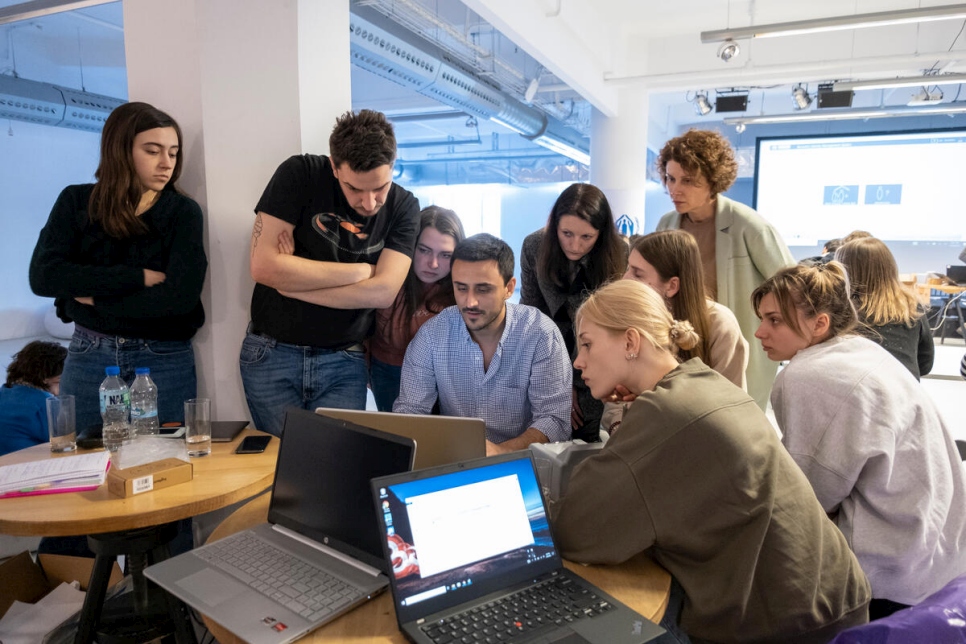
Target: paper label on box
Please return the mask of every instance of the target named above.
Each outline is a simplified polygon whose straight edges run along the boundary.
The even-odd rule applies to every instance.
[[[137,478],[132,481],[133,494],[137,494],[153,490],[153,475],[148,475],[143,477]]]

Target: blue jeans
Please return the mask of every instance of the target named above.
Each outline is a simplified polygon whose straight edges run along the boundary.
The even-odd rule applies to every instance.
[[[692,644],[690,639],[680,626],[680,619],[685,593],[677,580],[672,577],[667,608],[659,624],[667,632],[654,640],[652,644]]]
[[[243,342],[240,354],[240,370],[252,422],[257,429],[278,436],[282,434],[285,409],[292,407],[310,410],[321,407],[365,410],[368,376],[364,352],[337,351],[283,343],[267,336],[248,333]]]
[[[401,375],[401,367],[385,363],[373,357],[370,362],[369,382],[378,410],[382,412],[391,412],[395,401],[399,394]]]
[[[105,378],[105,367],[117,365],[120,369],[120,376],[129,386],[135,378],[135,367],[149,367],[152,379],[158,387],[159,422],[184,422],[184,400],[198,396],[194,354],[191,341],[163,341],[107,336],[77,326],[69,346],[60,385],[60,393],[75,395],[76,426],[79,433],[100,425],[99,386]]]

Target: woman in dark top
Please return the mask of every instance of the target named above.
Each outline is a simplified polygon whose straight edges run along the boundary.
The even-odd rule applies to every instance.
[[[853,300],[861,323],[857,331],[880,345],[896,358],[918,379],[931,371],[934,360],[935,347],[926,318],[913,292],[899,281],[897,263],[887,246],[880,240],[870,236],[849,241],[836,250],[835,259],[844,265],[847,271]]]
[[[126,382],[133,382],[135,367],[148,367],[158,388],[159,421],[183,421],[183,400],[197,396],[195,363],[191,339],[205,320],[200,297],[207,265],[203,242],[203,218],[199,205],[176,189],[183,162],[182,132],[173,118],[150,105],[136,102],[117,107],[106,120],[101,139],[101,156],[94,184],[68,186],[60,194],[42,231],[32,258],[29,273],[32,290],[39,295],[54,298],[59,318],[76,323],[61,381],[61,393],[75,395],[78,432],[100,425],[99,390],[106,366],[118,365]]]
[[[576,355],[573,320],[576,310],[589,294],[606,282],[619,279],[626,268],[627,248],[618,233],[607,199],[599,188],[589,184],[577,183],[570,186],[561,193],[551,211],[546,227],[527,236],[524,241],[521,256],[522,303],[539,309],[557,324],[572,356]],[[603,404],[592,396],[580,377],[575,372],[572,417],[573,437],[592,442],[598,441]]]

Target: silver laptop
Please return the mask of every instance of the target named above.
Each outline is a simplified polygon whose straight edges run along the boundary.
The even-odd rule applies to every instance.
[[[268,522],[146,568],[146,577],[251,644],[282,644],[296,639],[378,594],[387,586],[382,549],[382,539],[372,507],[369,479],[411,469],[416,446],[412,440],[301,410],[287,410],[268,515]]]
[[[211,442],[231,442],[242,431],[248,426],[248,421],[243,420],[241,421],[211,421]]]
[[[494,457],[373,479],[372,492],[384,539],[386,566],[392,570],[391,585],[398,625],[408,639],[419,644],[442,644],[455,641],[506,641],[619,644],[643,644],[661,635],[665,630],[564,567],[550,529],[546,509],[529,450]]]
[[[486,457],[486,428],[483,419],[431,415],[401,414],[386,412],[364,411],[327,408],[317,408],[316,413],[413,439],[417,445],[414,469],[419,469]]]

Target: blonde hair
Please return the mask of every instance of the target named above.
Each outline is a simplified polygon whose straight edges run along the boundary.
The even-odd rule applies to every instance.
[[[850,296],[849,280],[844,266],[834,260],[828,263],[815,266],[797,265],[781,269],[755,289],[752,294],[752,302],[756,313],[761,319],[760,304],[765,295],[771,294],[775,299],[785,323],[798,337],[807,338],[799,323],[797,312],[801,312],[805,319],[811,319],[823,312],[829,316],[829,328],[827,340],[852,332],[857,324],[856,312]]]
[[[875,237],[869,237],[847,242],[835,251],[835,260],[843,264],[847,271],[854,301],[860,318],[866,323],[877,326],[893,323],[900,323],[910,326],[921,316],[916,297],[911,290],[904,286],[898,279],[898,267],[894,257],[885,243]]]
[[[689,322],[674,320],[661,296],[648,286],[633,280],[620,280],[605,285],[591,294],[578,310],[575,318],[578,332],[583,321],[587,320],[614,334],[622,334],[633,327],[654,349],[663,350],[675,355],[678,349],[690,350],[701,340]]]

